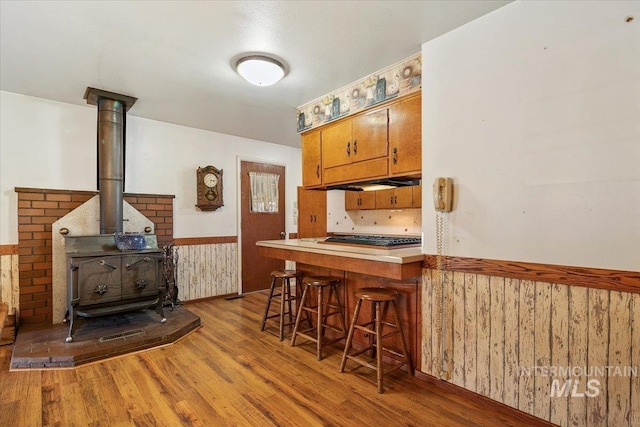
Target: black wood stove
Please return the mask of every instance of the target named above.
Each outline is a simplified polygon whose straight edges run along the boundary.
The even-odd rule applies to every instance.
[[[77,317],[87,318],[149,308],[154,308],[160,316],[162,323],[166,321],[163,310],[164,285],[162,275],[163,257],[162,250],[157,247],[156,235],[144,235],[145,247],[139,250],[121,250],[115,245],[113,235],[65,237],[68,271],[67,287],[68,291],[68,309],[67,320],[70,324],[66,342],[72,342]]]

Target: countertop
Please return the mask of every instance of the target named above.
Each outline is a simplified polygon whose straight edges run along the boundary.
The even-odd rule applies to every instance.
[[[420,246],[407,247],[392,249],[376,247],[323,243],[324,238],[304,238],[302,239],[295,239],[260,241],[255,244],[259,247],[259,253],[264,256],[280,259],[284,259],[307,264],[326,267],[401,280],[420,275],[422,262],[424,258]]]

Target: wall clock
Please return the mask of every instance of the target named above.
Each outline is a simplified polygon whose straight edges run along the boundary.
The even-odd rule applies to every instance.
[[[206,166],[197,168],[197,202],[196,206],[203,211],[213,211],[224,205],[223,202],[223,170],[218,169],[213,166]]]

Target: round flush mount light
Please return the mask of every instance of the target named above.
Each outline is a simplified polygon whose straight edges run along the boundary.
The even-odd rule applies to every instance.
[[[285,73],[283,64],[277,60],[263,55],[251,55],[240,58],[236,64],[236,69],[237,73],[250,83],[259,86],[269,86],[274,84],[284,77]]]

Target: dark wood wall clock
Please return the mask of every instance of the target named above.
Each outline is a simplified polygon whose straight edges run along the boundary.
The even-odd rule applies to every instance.
[[[197,168],[197,202],[196,206],[203,211],[213,211],[223,206],[223,170],[218,169],[213,166],[206,166]]]

